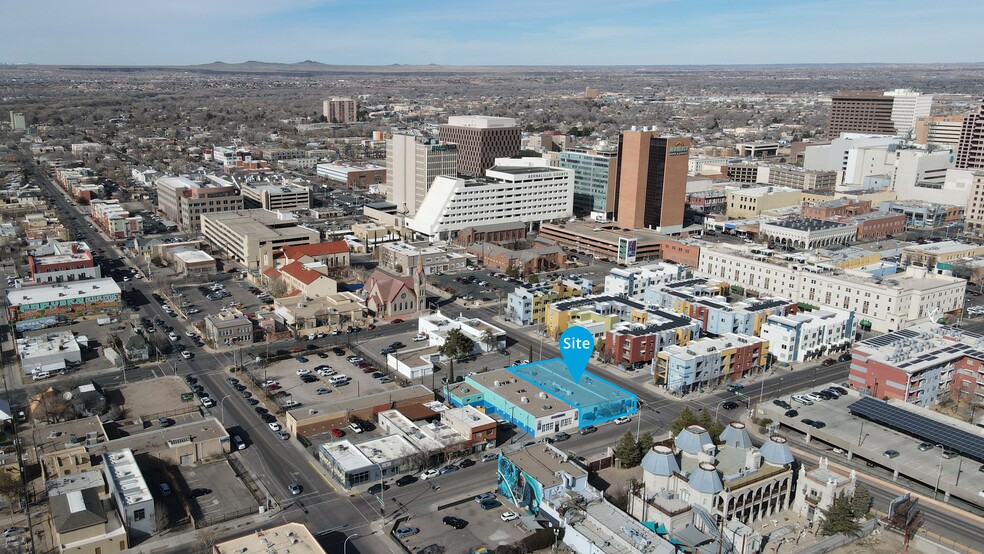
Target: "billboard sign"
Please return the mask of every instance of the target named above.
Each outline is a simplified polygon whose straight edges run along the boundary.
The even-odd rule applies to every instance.
[[[637,239],[635,238],[620,237],[618,246],[617,263],[630,264],[636,262],[637,244]]]

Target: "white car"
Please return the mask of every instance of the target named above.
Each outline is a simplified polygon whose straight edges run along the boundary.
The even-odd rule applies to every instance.
[[[201,399],[201,402],[204,407],[209,408],[214,407],[215,403],[210,397],[206,397]]]
[[[186,350],[180,352],[183,358],[187,360],[192,358],[193,357],[192,353]]]
[[[196,335],[196,333],[192,331],[186,331],[185,334],[188,337],[195,337]]]
[[[631,421],[631,418],[622,416],[624,417],[618,417],[613,420],[616,425],[621,425],[627,423]]]
[[[175,333],[171,332],[168,335],[169,338],[171,342],[176,342],[180,339],[179,338]]]
[[[310,370],[304,369],[300,369],[296,370],[296,374],[299,376],[309,375],[311,373]]]
[[[439,474],[438,470],[433,469],[429,469],[420,474],[420,480],[427,480],[431,478],[437,477]]]
[[[279,385],[278,381],[271,379],[265,380],[262,384],[263,387],[267,387],[273,385]]]
[[[813,404],[813,402],[805,397],[801,395],[793,395],[792,400],[808,406]]]
[[[281,430],[281,425],[276,422],[272,422],[268,424],[268,425],[271,430],[276,432]]]
[[[322,368],[324,369],[320,369],[316,372],[321,376],[328,377],[335,375],[336,373],[333,369],[329,368]]]
[[[357,423],[355,422],[351,422],[353,423],[350,423],[349,427],[354,433],[359,434],[363,433],[364,431],[362,427]]]
[[[412,340],[414,342],[426,341],[428,339],[427,335],[423,334],[418,334],[413,337]]]
[[[502,521],[507,522],[515,520],[519,518],[519,515],[513,512],[508,511],[503,513],[500,517]]]

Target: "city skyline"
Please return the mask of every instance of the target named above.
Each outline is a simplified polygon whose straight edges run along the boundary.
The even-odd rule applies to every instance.
[[[283,5],[262,0],[221,1],[204,4],[183,0],[161,3],[139,3],[110,0],[92,4],[55,0],[44,3],[4,3],[0,17],[18,24],[8,26],[0,43],[3,63],[87,65],[191,65],[221,61],[231,63],[253,60],[288,63],[310,60],[339,65],[694,65],[854,63],[975,63],[974,24],[984,16],[984,6],[946,0],[936,3],[871,1],[813,0],[785,5],[755,1],[736,5],[720,1],[634,0],[610,3],[601,11],[594,2],[575,0],[558,6],[505,0],[496,3],[469,5],[454,3],[405,4],[391,0],[357,3],[326,0],[299,0]]]

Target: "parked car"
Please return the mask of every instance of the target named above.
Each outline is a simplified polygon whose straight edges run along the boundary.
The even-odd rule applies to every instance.
[[[349,427],[354,433],[359,434],[363,433],[364,429],[356,422],[351,422],[349,426]]]
[[[739,403],[732,401],[727,401],[723,403],[722,404],[722,408],[727,411],[733,410],[739,407]]]
[[[613,420],[616,425],[621,425],[627,423],[631,421],[631,418],[623,416],[622,417],[618,417]]]
[[[490,500],[482,501],[479,506],[484,510],[489,510],[497,508],[502,506],[501,502],[495,499]]]
[[[494,493],[490,492],[486,492],[478,495],[473,499],[478,503],[481,503],[487,500],[493,500],[497,497]]]
[[[786,417],[793,418],[798,416],[799,415],[797,410],[793,409],[790,409],[786,411],[785,410],[784,414]]]
[[[893,459],[899,456],[900,454],[897,450],[891,449],[890,449],[883,452],[883,456],[884,456],[890,459]]]
[[[823,366],[831,366],[837,363],[833,358],[828,358],[824,360],[823,360],[821,364]]]
[[[167,497],[171,495],[171,489],[168,483],[161,483],[157,485],[162,497]],[[4,534],[6,538],[7,533],[5,529]]]
[[[341,429],[333,428],[331,431],[332,436],[336,438],[340,438],[345,436],[345,432]]]
[[[727,386],[727,390],[730,392],[737,392],[743,389],[744,385],[740,383],[732,383]]]
[[[813,401],[812,401],[801,395],[793,395],[792,398],[795,401],[808,406],[813,405]]]
[[[454,528],[459,530],[464,528],[468,525],[467,521],[457,517],[453,516],[445,516],[442,521],[446,525],[452,526]]]
[[[481,460],[482,462],[486,462],[493,461],[498,459],[498,454],[489,452],[482,455]]]
[[[510,511],[502,513],[500,517],[502,521],[507,522],[515,520],[519,518],[519,515]]]
[[[442,475],[448,473],[457,471],[459,469],[457,465],[451,464],[448,465],[444,466],[440,469],[438,473]]]
[[[393,534],[399,539],[403,539],[415,535],[419,533],[419,529],[415,527],[402,527],[393,531]]]
[[[851,353],[842,353],[838,358],[839,361],[843,362],[847,361],[851,361],[853,357]]]
[[[423,334],[417,334],[412,338],[413,342],[418,342],[427,340],[427,335]]]
[[[411,475],[404,475],[395,481],[395,484],[400,487],[416,482],[417,478]]]
[[[571,437],[572,436],[565,432],[561,432],[554,435],[553,439],[558,442],[562,442],[567,440],[571,438]]]
[[[273,422],[269,422],[268,425],[271,430],[276,432],[281,430],[281,427],[279,423]]]
[[[919,451],[926,451],[931,450],[934,446],[934,444],[930,442],[923,442],[917,447]]]
[[[421,473],[419,477],[422,480],[427,480],[436,477],[441,474],[437,470],[429,469]]]
[[[597,431],[597,428],[594,426],[590,426],[590,425],[580,429],[579,433],[582,435],[585,435],[593,433]]]
[[[467,458],[461,460],[458,464],[459,467],[464,468],[472,466],[476,464],[474,460]]]

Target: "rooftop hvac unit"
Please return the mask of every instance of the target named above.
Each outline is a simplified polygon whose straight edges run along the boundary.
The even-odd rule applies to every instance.
[[[529,398],[525,396],[521,396],[523,397],[520,397],[520,402],[523,403],[529,403]]]

